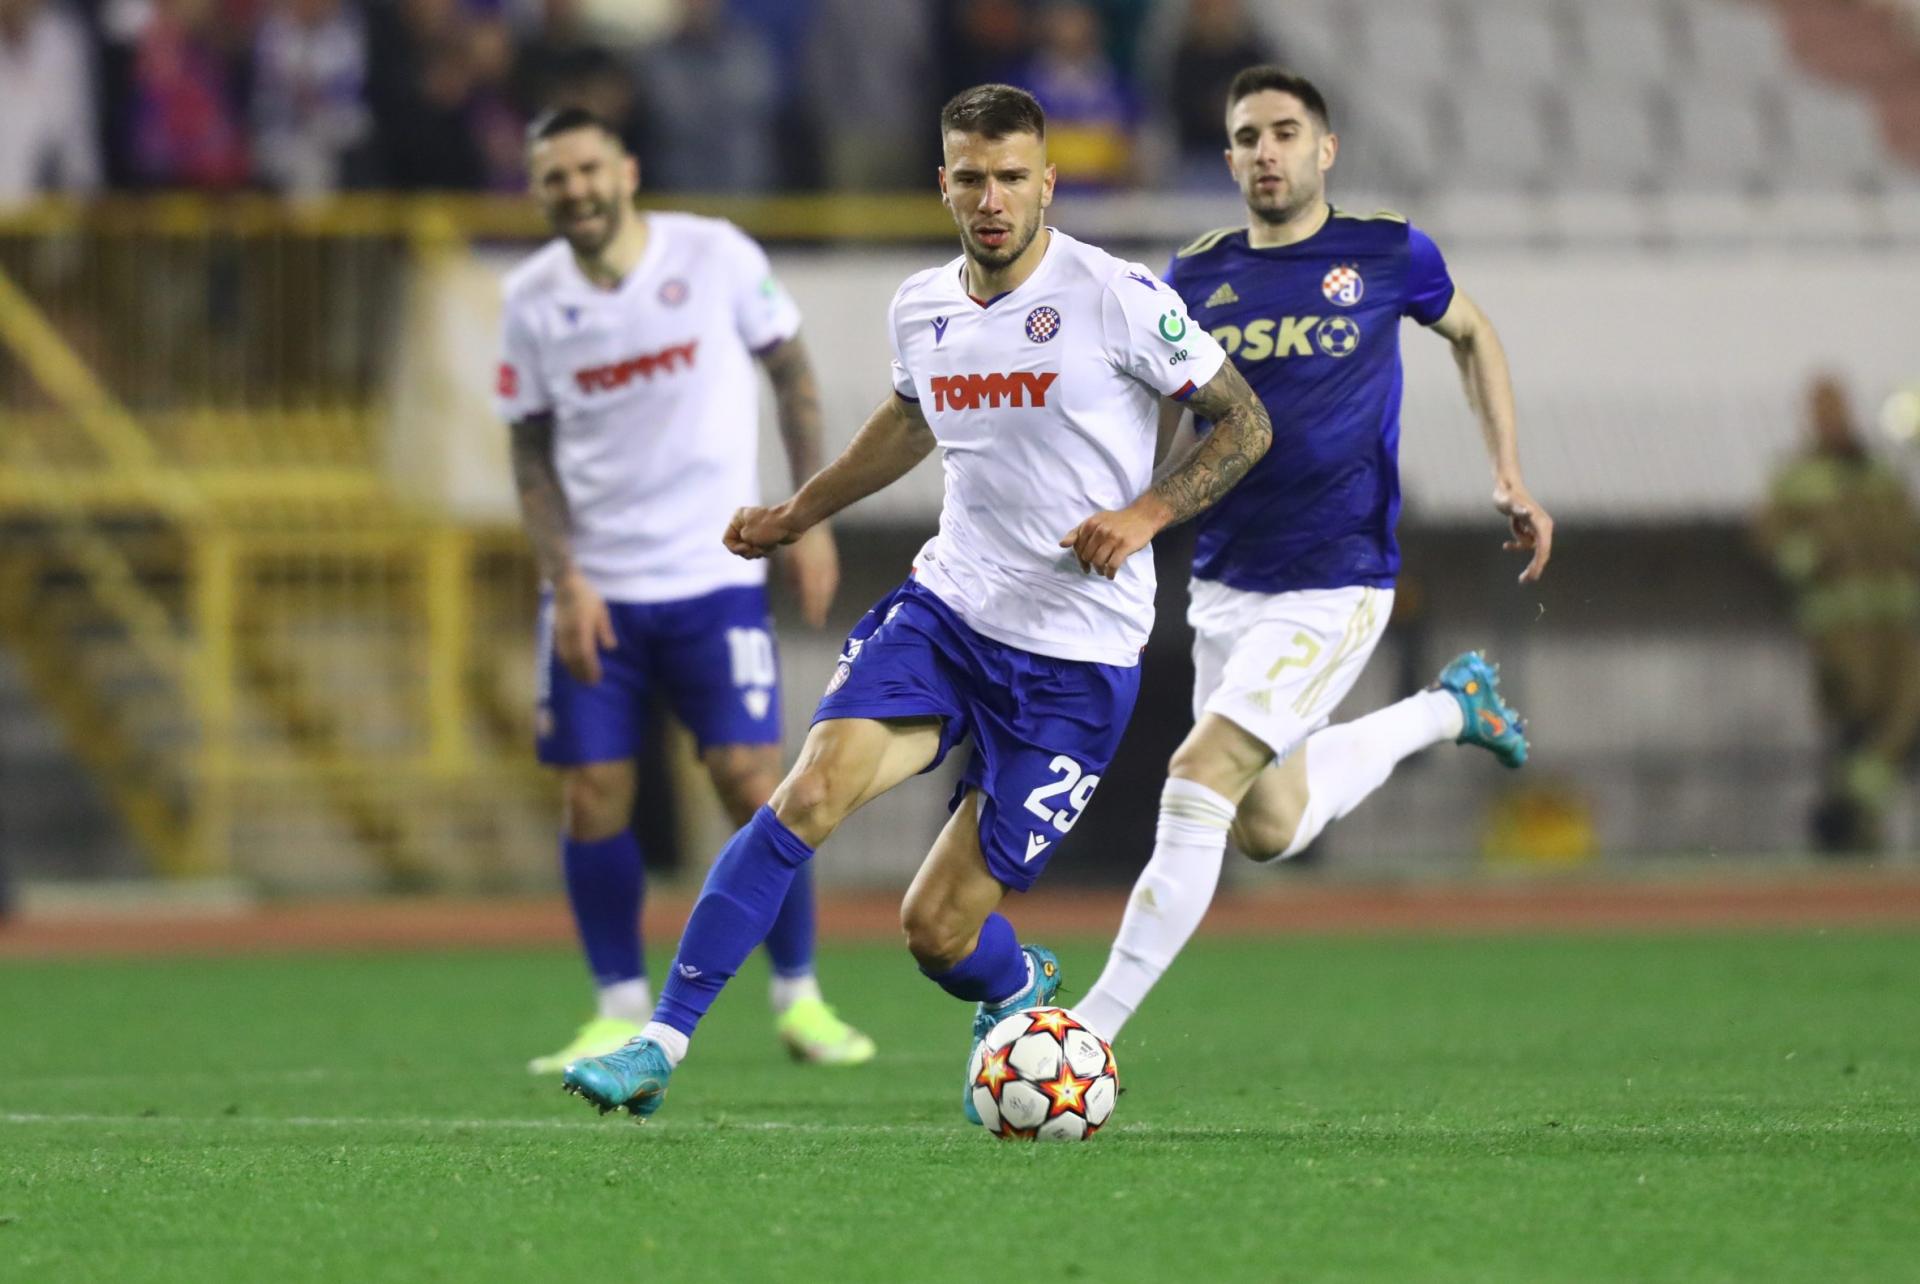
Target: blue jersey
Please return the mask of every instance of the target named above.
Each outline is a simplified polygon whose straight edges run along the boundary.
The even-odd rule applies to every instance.
[[[1401,317],[1432,325],[1449,307],[1455,290],[1439,250],[1427,236],[1394,215],[1355,216],[1335,210],[1321,229],[1297,245],[1251,249],[1244,227],[1208,233],[1177,253],[1165,276],[1196,318],[1224,348],[1267,407],[1273,424],[1272,448],[1235,488],[1199,518],[1194,577],[1264,594],[1352,586],[1391,587],[1400,564],[1395,532],[1400,503],[1397,454],[1402,385],[1399,333]]]

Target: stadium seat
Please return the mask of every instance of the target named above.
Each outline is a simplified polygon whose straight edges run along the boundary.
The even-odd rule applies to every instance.
[[[1367,64],[1376,74],[1435,79],[1451,76],[1464,62],[1465,50],[1457,15],[1451,8],[1434,5],[1405,6],[1389,5],[1364,9],[1364,44]]]
[[[1468,25],[1476,64],[1485,78],[1532,82],[1558,78],[1567,68],[1565,30],[1556,11],[1538,4],[1512,3],[1507,0],[1493,0],[1472,5]]]
[[[1891,168],[1882,145],[1878,122],[1868,104],[1856,96],[1805,83],[1789,85],[1781,96],[1786,132],[1791,146],[1792,164],[1783,167],[1785,177],[1798,186],[1831,184],[1872,185],[1885,180]]]
[[[1667,180],[1678,188],[1767,186],[1779,175],[1780,147],[1769,146],[1756,92],[1694,82],[1677,85],[1672,93],[1673,123],[1677,145],[1670,158]]]
[[[1759,83],[1793,75],[1783,31],[1777,18],[1762,6],[1721,0],[1691,0],[1682,7],[1695,71],[1718,82]]]
[[[1455,131],[1445,153],[1456,158],[1457,171],[1450,176],[1462,182],[1512,186],[1534,186],[1542,184],[1549,174],[1551,150],[1541,92],[1531,86],[1495,84],[1461,86],[1452,93],[1452,106],[1446,117]]]
[[[1353,6],[1334,0],[1249,0],[1246,13],[1261,33],[1295,69],[1315,79],[1328,77],[1337,70],[1352,70],[1358,33]]]
[[[1664,168],[1653,128],[1650,94],[1640,90],[1594,84],[1576,84],[1561,92],[1567,146],[1556,154],[1556,172],[1570,185],[1623,190],[1649,187]]]
[[[1610,0],[1608,4],[1577,7],[1571,11],[1579,32],[1587,77],[1615,82],[1644,83],[1668,80],[1676,66],[1673,13],[1669,6],[1656,0]]]

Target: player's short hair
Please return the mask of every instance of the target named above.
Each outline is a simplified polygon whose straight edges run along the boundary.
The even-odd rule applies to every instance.
[[[1027,91],[1006,84],[988,83],[962,91],[947,102],[940,113],[941,132],[959,131],[995,140],[1019,133],[1030,133],[1045,139],[1045,114],[1038,101]]]
[[[1331,132],[1330,115],[1325,97],[1313,83],[1304,77],[1277,66],[1264,64],[1246,68],[1235,76],[1228,89],[1226,108],[1229,114],[1238,101],[1257,93],[1271,90],[1289,94],[1299,100],[1314,118],[1323,132]]]
[[[525,141],[528,149],[540,142],[581,129],[597,130],[619,146],[624,146],[619,134],[608,122],[587,109],[575,106],[568,106],[548,110],[536,116],[526,127]]]

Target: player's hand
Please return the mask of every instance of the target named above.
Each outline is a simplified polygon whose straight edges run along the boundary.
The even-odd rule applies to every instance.
[[[1529,493],[1524,483],[1516,478],[1498,481],[1493,496],[1495,508],[1509,519],[1511,538],[1502,546],[1509,550],[1531,551],[1531,559],[1518,578],[1521,583],[1535,582],[1541,578],[1550,558],[1554,524],[1550,515]]]
[[[613,649],[618,645],[605,599],[575,570],[556,586],[554,598],[553,643],[556,654],[567,671],[576,679],[589,685],[596,685],[602,676],[600,651]]]
[[[731,553],[750,560],[767,557],[775,548],[796,542],[806,530],[793,521],[784,505],[770,507],[748,507],[737,510],[723,535],[723,542]]]
[[[1126,509],[1097,513],[1084,520],[1059,540],[1059,547],[1071,549],[1083,572],[1096,572],[1112,580],[1128,557],[1148,545],[1161,524],[1133,506]]]
[[[811,528],[787,547],[783,559],[785,572],[798,602],[803,619],[810,627],[819,628],[824,625],[839,583],[840,573],[836,544],[830,529],[824,524]]]

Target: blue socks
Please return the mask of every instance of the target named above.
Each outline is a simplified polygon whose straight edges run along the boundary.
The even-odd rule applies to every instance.
[[[566,890],[586,957],[597,985],[602,988],[644,977],[639,920],[642,901],[643,862],[640,847],[632,833],[624,831],[609,838],[589,842],[565,838],[562,845],[562,860]]]
[[[788,978],[811,975],[814,967],[815,931],[815,902],[810,863],[795,869],[790,886],[774,921],[764,939],[774,975]]]
[[[1010,922],[998,913],[993,913],[983,922],[974,952],[949,970],[939,973],[925,972],[928,977],[956,998],[993,1005],[1011,998],[1023,990],[1029,980],[1027,960]]]
[[[688,922],[653,1019],[690,1036],[728,979],[775,925],[796,878],[814,851],[783,825],[770,809],[764,805],[724,848],[709,875]],[[811,890],[807,894],[810,921]]]

